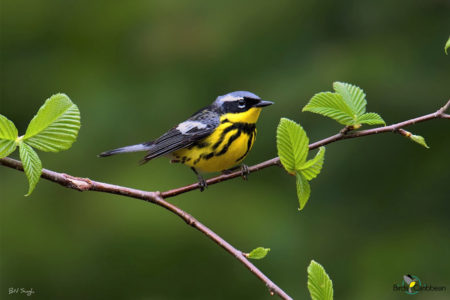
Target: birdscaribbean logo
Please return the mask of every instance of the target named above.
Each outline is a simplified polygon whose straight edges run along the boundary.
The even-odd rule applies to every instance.
[[[446,286],[434,286],[430,284],[423,284],[422,282],[417,276],[408,274],[403,276],[403,279],[401,284],[394,284],[393,287],[393,291],[402,291],[409,295],[414,295],[419,293],[420,292],[442,292],[446,291]]]
[[[407,274],[403,276],[402,287],[407,287],[407,291],[404,292],[411,295],[417,294],[420,291],[416,290],[416,289],[421,287],[421,283],[420,279],[416,276]]]

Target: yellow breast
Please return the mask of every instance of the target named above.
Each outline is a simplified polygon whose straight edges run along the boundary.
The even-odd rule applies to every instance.
[[[251,149],[256,137],[256,128],[255,123],[231,122],[229,116],[225,115],[221,119],[221,123],[211,135],[198,142],[191,147],[179,150],[173,153],[173,157],[179,161],[202,172],[216,172],[229,169],[241,163]]]

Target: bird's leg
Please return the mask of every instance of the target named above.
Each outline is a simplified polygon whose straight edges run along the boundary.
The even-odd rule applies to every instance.
[[[200,191],[202,192],[207,188],[207,184],[205,180],[197,171],[194,167],[190,167],[197,176],[199,182],[198,182],[200,187]]]
[[[229,174],[239,169],[241,170],[241,175],[244,180],[248,180],[248,176],[250,173],[248,166],[244,164],[238,166],[222,171],[222,174]]]

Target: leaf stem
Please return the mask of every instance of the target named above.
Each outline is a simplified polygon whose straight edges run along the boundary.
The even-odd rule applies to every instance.
[[[23,140],[24,138],[24,135],[21,136],[16,138],[15,141],[15,143],[18,147],[19,145]]]

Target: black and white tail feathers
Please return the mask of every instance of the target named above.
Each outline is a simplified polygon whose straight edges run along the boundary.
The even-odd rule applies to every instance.
[[[104,157],[122,153],[146,151],[148,152],[140,163],[142,164],[154,158],[167,155],[181,149],[192,146],[196,142],[204,138],[213,132],[219,123],[219,117],[216,113],[212,115],[216,118],[205,123],[201,117],[210,117],[210,115],[204,111],[201,111],[199,116],[193,117],[187,121],[181,123],[176,127],[172,128],[157,139],[153,141],[145,143],[128,146],[104,152],[98,155],[100,157]]]
[[[141,143],[143,144],[139,144],[127,146],[103,152],[97,156],[101,157],[105,157],[117,154],[124,153],[134,152],[147,151],[153,148],[153,147],[152,143]]]

